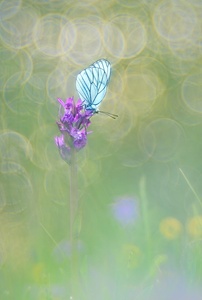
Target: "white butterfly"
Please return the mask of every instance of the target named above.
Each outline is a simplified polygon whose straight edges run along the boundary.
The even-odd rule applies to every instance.
[[[90,110],[96,113],[98,108],[104,97],[106,93],[110,78],[111,72],[111,66],[110,62],[104,59],[100,59],[78,74],[76,81],[76,88],[78,92],[80,98],[83,102],[86,110]]]

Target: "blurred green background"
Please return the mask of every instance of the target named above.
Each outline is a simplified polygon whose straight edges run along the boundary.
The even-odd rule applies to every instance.
[[[1,125],[0,138],[0,288],[1,299],[38,300],[68,300],[70,247],[69,240],[69,167],[60,157],[53,138],[59,133],[55,123],[58,118],[57,98],[78,97],[75,87],[76,75],[99,58],[107,58],[112,63],[112,74],[107,94],[101,106],[101,110],[120,115],[116,120],[100,114],[93,116],[87,147],[78,153],[78,192],[81,205],[78,237],[79,266],[82,300],[123,300],[169,300],[173,299],[200,300],[202,293],[202,159],[202,37],[202,0],[185,1],[145,0],[111,1],[85,0],[81,1],[53,0],[2,0],[0,4],[0,96]]]

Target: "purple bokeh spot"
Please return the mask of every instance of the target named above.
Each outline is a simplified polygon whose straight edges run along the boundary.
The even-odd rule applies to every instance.
[[[115,219],[122,225],[132,225],[134,224],[138,217],[138,206],[137,201],[135,198],[126,196],[125,197],[121,197],[116,200],[111,206],[112,210],[112,213]]]
[[[55,247],[53,251],[53,255],[58,262],[61,262],[65,260],[70,258],[72,253],[71,245],[70,241],[66,240],[63,240]],[[84,245],[82,241],[80,240],[79,239],[76,243],[76,246],[75,246],[78,253],[80,253],[84,252]]]

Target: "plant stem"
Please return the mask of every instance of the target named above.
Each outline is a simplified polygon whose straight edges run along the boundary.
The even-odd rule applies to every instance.
[[[75,221],[78,208],[78,185],[77,166],[77,162],[76,151],[73,147],[72,152],[70,168],[70,205],[69,210],[70,208],[70,242],[71,252],[70,271],[70,299],[72,300],[76,300],[77,298],[79,284],[78,283],[78,265],[77,244],[77,237],[75,237],[76,232],[75,231]]]
[[[78,186],[77,179],[78,181],[77,174],[77,168],[76,153],[75,149],[72,149],[71,163],[70,166],[70,208],[69,206],[70,212],[70,242],[72,242],[74,238],[74,232],[73,234],[74,228],[74,224],[76,213],[78,206]]]
[[[198,201],[201,206],[202,204],[202,202],[200,198],[194,189],[187,177],[181,168],[179,168],[180,171],[185,180],[189,187],[192,192]]]

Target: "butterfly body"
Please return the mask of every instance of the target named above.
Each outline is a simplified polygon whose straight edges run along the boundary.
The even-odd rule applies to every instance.
[[[88,110],[93,111],[91,112],[96,113],[98,112],[98,108],[104,97],[106,93],[110,78],[111,72],[111,66],[110,62],[104,59],[100,59],[78,74],[76,81],[76,88],[80,97],[84,104],[85,109]]]

